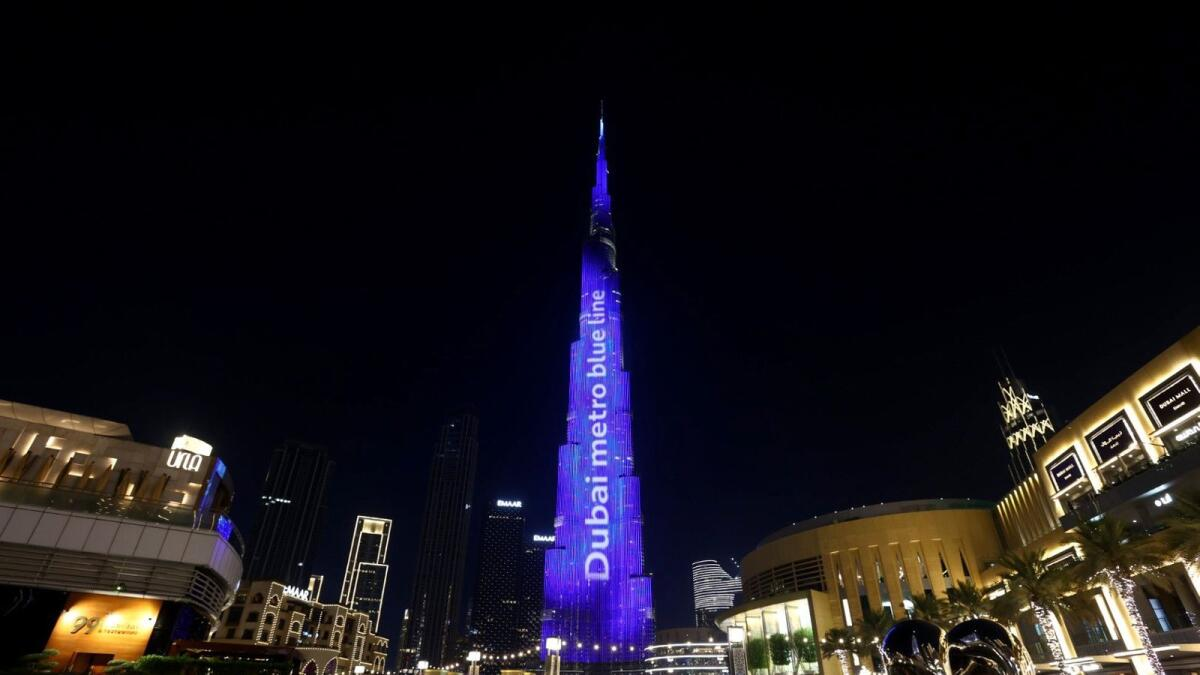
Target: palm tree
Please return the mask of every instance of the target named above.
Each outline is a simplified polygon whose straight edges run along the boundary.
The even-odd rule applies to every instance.
[[[912,606],[909,612],[910,616],[933,623],[944,629],[948,621],[947,610],[948,606],[945,600],[938,598],[930,592],[920,596],[914,597],[912,601]]]
[[[1083,561],[1073,569],[1084,583],[1106,582],[1115,589],[1146,652],[1147,657],[1156,675],[1165,675],[1157,654],[1152,648],[1149,631],[1135,600],[1136,584],[1133,579],[1136,575],[1153,570],[1163,563],[1164,556],[1145,535],[1131,531],[1124,522],[1116,519],[1104,518],[1096,522],[1084,522],[1069,537],[1079,545],[1084,557]]]
[[[821,642],[821,655],[826,658],[837,658],[840,663],[843,675],[853,675],[850,663],[850,655],[856,648],[855,636],[851,630],[843,628],[829,628]]]
[[[998,565],[1010,571],[1002,576],[1007,583],[1012,600],[1020,606],[1029,605],[1044,634],[1051,654],[1059,670],[1065,670],[1065,657],[1060,640],[1051,617],[1055,614],[1061,615],[1067,607],[1066,597],[1073,588],[1072,580],[1060,569],[1050,569],[1043,562],[1044,550],[1038,549],[1023,553],[1009,552],[997,561]]]
[[[995,620],[1005,625],[1012,631],[1016,632],[1015,629],[1018,624],[1023,608],[1021,600],[1016,594],[1006,593],[988,601],[986,609],[986,615]]]
[[[1174,552],[1190,567],[1195,568],[1200,562],[1200,493],[1184,497],[1174,497],[1175,505],[1162,522],[1167,525],[1167,530],[1160,535],[1169,550]]]
[[[870,646],[873,656],[879,662],[880,672],[885,671],[887,666],[886,654],[883,650],[883,639],[896,621],[889,612],[876,612],[869,608],[865,608],[861,619],[854,628],[855,637],[861,640],[861,644]]]
[[[982,594],[978,587],[967,581],[959,581],[956,585],[946,590],[946,600],[949,612],[952,618],[956,620],[979,618],[989,615],[989,599]]]

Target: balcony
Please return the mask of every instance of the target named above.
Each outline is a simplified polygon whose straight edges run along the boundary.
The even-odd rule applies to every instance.
[[[230,519],[216,514],[199,515],[184,505],[116,498],[101,494],[0,480],[0,583],[83,592],[110,591],[192,603],[214,619],[230,603],[242,573],[243,542]]]
[[[1151,642],[1156,647],[1177,644],[1200,644],[1200,628],[1194,627],[1188,627],[1162,632],[1151,632]]]

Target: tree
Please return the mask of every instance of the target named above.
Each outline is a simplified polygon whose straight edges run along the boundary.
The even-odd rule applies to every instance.
[[[974,584],[967,581],[959,581],[956,585],[946,590],[946,600],[949,615],[956,621],[967,619],[980,618],[989,615],[989,601]]]
[[[770,661],[768,651],[768,646],[766,640],[762,638],[752,638],[746,642],[747,662],[748,668],[753,672],[767,670],[770,666]]]
[[[1168,527],[1160,536],[1166,545],[1166,551],[1172,551],[1184,560],[1186,564],[1193,568],[1200,563],[1200,493],[1188,496],[1174,498],[1175,505],[1163,521]]]
[[[788,666],[791,661],[791,646],[787,634],[776,634],[770,636],[768,640],[770,659],[773,665],[777,667],[782,666]]]
[[[792,641],[800,663],[812,663],[817,661],[819,657],[819,652],[816,640],[813,632],[811,628],[800,628],[793,632]]]
[[[1065,670],[1065,657],[1060,639],[1051,617],[1055,614],[1061,615],[1068,606],[1065,598],[1073,588],[1072,579],[1061,569],[1050,569],[1043,562],[1045,550],[1039,549],[1023,553],[1009,552],[997,561],[998,565],[1009,570],[1003,577],[1009,588],[1008,593],[1019,606],[1029,605],[1045,636],[1051,654],[1059,670]]]
[[[1152,648],[1149,631],[1135,600],[1136,583],[1133,578],[1141,573],[1153,570],[1163,563],[1164,557],[1147,536],[1132,531],[1123,521],[1106,517],[1094,522],[1084,522],[1069,536],[1080,548],[1085,559],[1072,569],[1083,583],[1108,583],[1117,593],[1145,650],[1148,661],[1157,675],[1164,675],[1164,670],[1156,652]]]
[[[830,628],[821,643],[821,653],[824,658],[837,658],[841,666],[843,675],[853,675],[850,663],[850,655],[856,652],[857,648],[856,637],[849,629],[841,628]]]
[[[912,617],[933,623],[945,629],[948,622],[948,613],[946,601],[937,597],[931,593],[927,593],[913,598],[909,613]]]
[[[0,675],[25,675],[31,673],[50,673],[58,671],[60,667],[54,657],[59,654],[58,650],[51,649],[25,655],[20,657],[9,667],[0,670]]]
[[[986,614],[993,619],[1009,627],[1010,631],[1015,629],[1018,624],[1023,608],[1022,600],[1013,593],[1006,593],[988,601]]]
[[[879,670],[883,671],[887,666],[886,654],[883,650],[883,640],[895,622],[890,613],[875,612],[869,608],[865,608],[861,619],[855,627],[854,631],[856,638],[860,639],[862,644],[869,646],[874,658],[878,660]]]

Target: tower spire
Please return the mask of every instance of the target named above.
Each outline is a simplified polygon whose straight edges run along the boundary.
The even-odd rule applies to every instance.
[[[602,99],[600,112],[598,146],[596,158],[595,181],[592,191],[592,198],[589,233],[589,239],[599,242],[608,248],[607,256],[610,267],[616,269],[616,255],[615,234],[612,221],[611,206],[611,199],[608,193],[607,182],[608,171],[605,147],[604,109]]]

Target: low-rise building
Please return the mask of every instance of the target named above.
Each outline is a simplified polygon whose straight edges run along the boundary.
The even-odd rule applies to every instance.
[[[722,675],[729,672],[729,645],[724,635],[712,627],[704,626],[657,630],[654,643],[646,649],[644,674],[652,675]]]
[[[1200,371],[1200,327],[1174,343],[1048,437],[1032,455],[1033,471],[1000,501],[996,518],[1008,549],[1016,551],[1041,551],[1050,565],[1071,565],[1083,555],[1069,536],[1081,523],[1108,518],[1118,519],[1152,536],[1162,528],[1178,497],[1200,495]],[[1200,614],[1197,580],[1184,561],[1175,560],[1150,574],[1135,578],[1134,601],[1146,621],[1153,646],[1168,671],[1191,672],[1200,667]],[[1111,590],[1098,586],[1087,592],[1095,597],[1097,616],[1060,616],[1066,630],[1059,632],[1063,649],[1072,664],[1094,670],[1150,672],[1145,653],[1126,613]],[[1045,639],[1030,618],[1021,622],[1021,634],[1035,659],[1045,665],[1051,661]]]
[[[238,592],[234,602],[224,613],[212,641],[219,643],[239,643],[263,646],[295,647],[304,657],[303,672],[309,675],[352,675],[357,672],[382,673],[386,670],[388,639],[375,633],[368,612],[352,610],[340,604],[321,603],[311,582],[309,588],[302,589],[269,580],[247,581]]]
[[[232,602],[242,571],[243,544],[228,514],[233,495],[229,472],[208,443],[180,435],[169,448],[134,441],[128,427],[121,423],[9,401],[0,401],[0,600],[11,610],[1,629],[0,657],[55,648],[60,666],[72,672],[83,672],[116,658],[135,659],[146,653],[166,653],[174,639],[207,639],[222,611]]]
[[[733,626],[744,630],[747,641],[782,635],[794,646],[795,655],[788,660],[792,673],[840,673],[840,667],[833,659],[823,663],[812,648],[830,628],[854,627],[867,611],[890,614],[897,619],[909,616],[916,596],[945,597],[946,590],[961,582],[979,584],[988,575],[987,563],[1001,555],[1002,547],[993,519],[993,503],[980,500],[936,499],[887,503],[840,511],[800,521],[770,535],[742,561],[743,602],[717,615],[716,626],[727,633]]]

